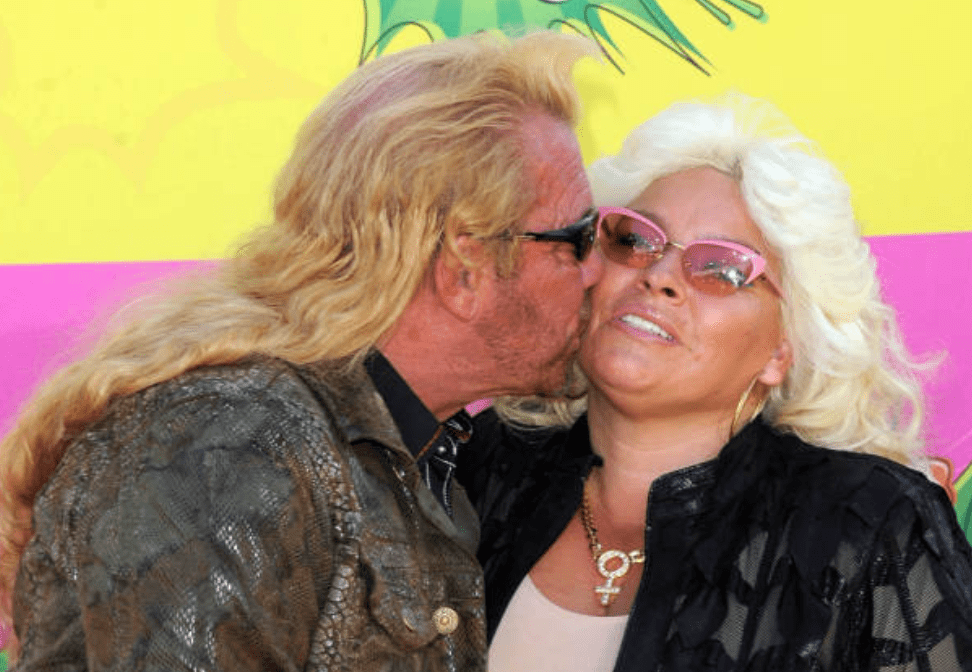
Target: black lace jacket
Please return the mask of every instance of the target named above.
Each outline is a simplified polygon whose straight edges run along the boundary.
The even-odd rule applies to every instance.
[[[24,552],[16,585],[15,622],[23,648],[19,671],[87,670],[300,671],[484,671],[486,650],[482,574],[474,555],[477,527],[474,513],[461,491],[454,493],[455,524],[424,483],[384,403],[362,367],[295,366],[267,359],[196,370],[118,401],[72,445],[35,504],[35,536]]]
[[[715,460],[667,474],[653,482],[647,513],[646,566],[619,653],[616,671],[687,672],[813,672],[972,672],[972,553],[944,492],[918,473],[881,458],[818,448],[776,432],[757,419],[726,445]],[[487,582],[487,620],[490,639],[521,580],[564,528],[580,504],[583,478],[598,458],[591,453],[585,417],[569,431],[526,434],[503,427],[489,411],[477,417],[473,447],[465,452],[460,476],[480,514],[483,526],[479,553]]]

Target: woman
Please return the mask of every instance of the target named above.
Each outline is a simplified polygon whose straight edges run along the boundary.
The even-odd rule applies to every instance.
[[[602,207],[600,243],[608,264],[602,282],[593,289],[591,319],[578,362],[590,381],[585,411],[568,431],[531,432],[498,424],[494,413],[481,414],[463,477],[484,521],[479,555],[486,572],[491,670],[775,670],[972,670],[972,555],[943,490],[906,465],[921,466],[919,390],[889,307],[880,301],[874,261],[856,228],[847,187],[832,166],[806,150],[806,139],[788,131],[765,106],[739,99],[730,105],[677,104],[633,131],[617,156],[594,163],[590,176],[598,203],[627,203],[627,207]],[[538,405],[501,405],[500,412],[521,423]],[[575,418],[580,409],[560,404],[544,417]]]

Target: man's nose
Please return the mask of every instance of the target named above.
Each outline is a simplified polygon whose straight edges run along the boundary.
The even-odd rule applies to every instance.
[[[602,277],[604,270],[604,258],[599,245],[594,245],[587,257],[581,264],[582,281],[585,288],[589,288],[598,282]]]

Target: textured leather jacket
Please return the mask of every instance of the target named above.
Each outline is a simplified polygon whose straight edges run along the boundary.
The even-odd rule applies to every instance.
[[[15,624],[23,649],[19,670],[384,670],[484,670],[486,648],[482,574],[474,556],[479,524],[461,488],[455,489],[455,524],[426,488],[384,404],[363,368],[320,364],[300,367],[276,360],[260,359],[232,365],[198,369],[114,402],[104,417],[75,440],[35,504],[35,535],[23,555],[15,593]]]
[[[972,552],[944,491],[917,472],[875,456],[819,448],[780,433],[757,419],[730,441],[716,459],[665,474],[653,481],[647,506],[644,571],[620,647],[614,672],[972,672]],[[494,413],[477,415],[472,445],[461,456],[459,477],[483,518],[480,552],[487,583],[487,613],[490,639],[520,582],[568,524],[580,506],[585,476],[599,460],[592,452],[585,417],[567,431],[522,433],[498,424]]]

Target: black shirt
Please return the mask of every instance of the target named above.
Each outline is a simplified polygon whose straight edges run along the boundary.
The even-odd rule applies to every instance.
[[[468,441],[472,432],[471,418],[465,410],[461,410],[440,424],[434,416],[385,357],[379,351],[373,351],[365,360],[364,365],[376,388],[389,410],[406,446],[414,457],[426,484],[433,492],[448,514],[452,517],[452,481],[460,447]]]

